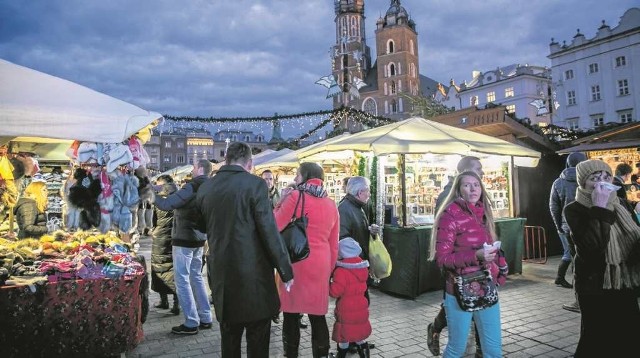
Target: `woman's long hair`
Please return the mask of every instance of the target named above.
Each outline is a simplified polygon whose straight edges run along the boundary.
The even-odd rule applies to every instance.
[[[492,210],[492,206],[491,201],[483,183],[478,174],[472,171],[464,171],[455,177],[451,190],[436,214],[431,234],[431,239],[429,253],[429,260],[435,260],[436,249],[437,233],[440,219],[442,214],[450,204],[461,197],[461,193],[460,189],[461,183],[461,179],[466,176],[470,176],[475,178],[479,181],[481,188],[481,195],[479,199],[484,208],[484,225],[494,241],[496,240],[495,225]]]
[[[40,213],[44,213],[47,207],[48,203],[48,199],[42,189],[46,187],[46,183],[41,181],[33,181],[26,187],[23,194],[25,197],[35,199],[39,214]]]

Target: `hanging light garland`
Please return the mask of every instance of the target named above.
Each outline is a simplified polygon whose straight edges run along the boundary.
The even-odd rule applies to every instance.
[[[310,112],[288,115],[280,115],[276,113],[272,116],[252,117],[196,117],[163,115],[164,119],[169,123],[168,127],[172,129],[178,128],[196,130],[206,130],[207,125],[227,125],[230,129],[239,131],[246,130],[264,134],[266,128],[273,124],[273,122],[278,121],[282,124],[286,124],[298,133],[304,133],[292,140],[297,143],[311,136],[319,130],[332,123],[334,127],[347,119],[360,123],[366,128],[371,128],[394,122],[392,119],[374,115],[349,107],[342,107],[332,110]],[[304,132],[308,126],[316,124],[308,131]],[[163,124],[161,131],[165,129]]]

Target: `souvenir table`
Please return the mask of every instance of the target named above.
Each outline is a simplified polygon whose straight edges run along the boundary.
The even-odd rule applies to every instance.
[[[0,331],[0,357],[49,357],[53,356],[86,357],[117,355],[133,348],[143,339],[142,322],[143,318],[142,307],[143,299],[140,288],[145,274],[139,274],[128,278],[81,280],[66,280],[42,284],[0,287],[0,321],[3,327]]]
[[[432,226],[400,227],[385,225],[383,232],[383,241],[391,257],[393,265],[391,276],[380,281],[379,289],[385,292],[407,297],[414,298],[427,291],[439,290],[443,288],[443,281],[441,273],[435,262],[428,260]],[[524,246],[524,230],[525,218],[503,218],[496,220],[496,231],[509,266],[509,274],[522,273],[522,257]]]

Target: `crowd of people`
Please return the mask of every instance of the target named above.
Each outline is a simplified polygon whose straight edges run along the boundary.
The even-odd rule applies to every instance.
[[[248,357],[269,357],[271,324],[279,324],[282,313],[282,343],[286,358],[299,357],[302,316],[307,315],[310,324],[312,357],[345,357],[351,352],[367,358],[375,346],[369,339],[373,329],[369,319],[370,289],[375,283],[369,273],[369,239],[382,230],[369,217],[371,191],[369,179],[359,176],[347,178],[342,185],[345,195],[337,205],[326,193],[323,167],[314,163],[301,163],[292,183],[280,192],[275,184],[277,178],[268,170],[254,176],[250,145],[235,141],[228,146],[224,164],[213,174],[212,163],[205,159],[195,161],[189,182],[179,187],[170,175],[161,175],[152,184],[144,170],[136,171],[141,199],[134,216],[137,220],[132,226],[135,234],[152,236],[151,269],[151,288],[161,296],[155,307],[183,315],[184,323],[170,329],[173,334],[192,335],[203,329],[212,329],[214,317],[221,331],[222,357],[240,357],[243,334]],[[602,160],[590,160],[582,153],[573,153],[566,159],[566,166],[550,189],[549,208],[564,252],[554,282],[559,288],[574,289],[576,300],[562,308],[581,313],[580,337],[575,356],[621,356],[634,349],[634,331],[627,328],[640,321],[640,311],[637,300],[640,289],[640,203],[629,199],[626,183],[633,179],[629,164],[619,164],[614,171]],[[449,330],[447,344],[442,353],[444,357],[463,357],[472,327],[476,343],[476,357],[502,357],[500,301],[479,297],[484,304],[470,308],[462,304],[459,289],[465,275],[486,272],[485,281],[499,287],[505,284],[508,267],[496,233],[491,200],[483,183],[484,172],[479,157],[467,156],[461,159],[436,203],[434,224],[428,254],[441,270],[444,283],[443,300],[440,310],[426,332],[427,347],[433,355],[440,355],[440,334],[446,326]],[[38,237],[48,232],[45,223],[47,187],[35,180],[26,187],[15,207],[16,220],[20,229],[18,237]],[[306,216],[310,254],[305,260],[292,263],[280,233],[295,216]],[[331,297],[335,299],[334,322],[331,335],[326,317]],[[335,345],[335,355],[331,353],[332,340]],[[574,277],[566,279],[570,268]],[[208,274],[207,280],[203,275],[204,266]]]

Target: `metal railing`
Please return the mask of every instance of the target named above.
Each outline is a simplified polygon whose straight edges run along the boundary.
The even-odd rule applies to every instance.
[[[546,233],[544,228],[540,226],[524,226],[525,233],[524,234],[524,252],[522,261],[526,262],[543,264],[547,262],[547,252]]]

